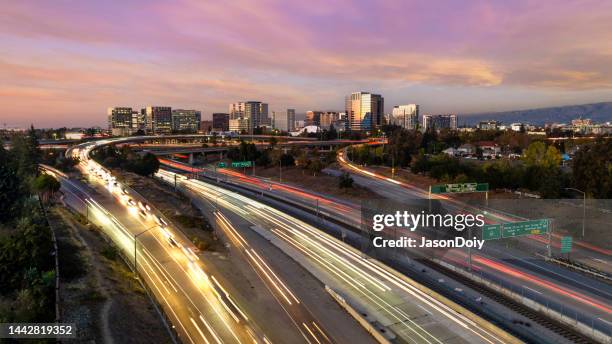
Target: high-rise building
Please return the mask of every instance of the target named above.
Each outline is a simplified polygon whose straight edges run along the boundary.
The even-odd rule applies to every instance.
[[[147,134],[152,134],[156,135],[161,134],[170,134],[172,131],[172,111],[171,107],[161,106],[147,106],[145,110],[145,116],[146,130]]]
[[[246,102],[241,102],[230,104],[229,109],[229,119],[232,120],[240,119],[244,119],[248,120],[249,131],[251,134],[253,129],[264,125],[269,125],[268,110],[268,104],[257,101],[248,101]]]
[[[287,132],[291,132],[295,130],[296,125],[295,120],[295,109],[287,109],[286,114],[286,128]]]
[[[172,111],[172,131],[176,132],[187,133],[194,133],[198,131],[200,126],[201,118],[201,112],[196,110],[191,110],[177,109]]]
[[[411,130],[416,129],[418,125],[419,110],[419,106],[416,104],[410,104],[406,105],[402,105],[394,106],[393,111],[391,115],[388,123],[400,126],[403,128]]]
[[[333,124],[339,120],[339,116],[338,112],[331,112],[327,112],[321,113],[319,126],[323,129],[327,129]]]
[[[306,126],[314,125],[315,126],[319,126],[320,124],[320,120],[321,114],[324,112],[320,111],[312,111],[312,110],[306,112],[306,116],[305,123]]]
[[[367,131],[372,130],[381,125],[381,123],[384,111],[384,99],[381,95],[368,93],[369,92],[356,92],[346,97],[346,112],[348,119],[348,126],[350,130],[359,131]]]
[[[109,107],[107,110],[108,125],[108,129],[112,135],[117,136],[121,136],[130,135],[132,131],[132,107]]]
[[[206,133],[208,133],[213,130],[213,121],[209,120],[203,120],[200,122],[199,131],[199,132]]]
[[[446,115],[423,115],[423,130],[427,130],[431,128],[438,130],[441,129],[446,129],[457,130],[457,116],[452,114]]]
[[[212,126],[214,131],[228,131],[229,129],[229,123],[230,115],[226,113],[213,113],[212,116],[212,122],[213,122]]]
[[[237,133],[249,133],[250,129],[249,125],[250,123],[249,119],[247,118],[238,118],[236,119],[230,119],[229,122],[229,131]]]

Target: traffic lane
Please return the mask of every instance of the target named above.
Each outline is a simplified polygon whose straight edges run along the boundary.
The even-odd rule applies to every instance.
[[[353,165],[346,161],[341,154],[339,158],[341,165],[353,172],[363,176],[371,180],[380,182],[379,186],[388,187],[400,186],[403,189],[408,191],[412,194],[420,195],[421,198],[428,198],[429,196],[428,192],[419,188],[404,182],[399,182],[371,172],[359,167]],[[587,243],[579,240],[575,240],[575,251],[587,256],[592,256],[604,260],[609,260],[612,255],[612,250]],[[497,215],[501,220],[508,221],[515,221],[524,220],[523,218],[510,214],[509,213],[510,219],[502,213],[498,214],[492,213],[489,215]],[[466,206],[479,210],[451,197],[442,196],[443,198],[452,203],[465,210]],[[367,187],[372,185],[360,180],[363,185]],[[560,235],[553,232],[553,236],[560,240]],[[379,195],[384,193],[384,191],[379,191]],[[441,197],[440,195],[436,195],[436,197]],[[376,192],[378,190],[371,189]]]
[[[474,274],[478,275],[518,294],[533,300],[551,309],[591,326],[594,319],[601,318],[605,319],[609,318],[611,309],[606,300],[599,300],[587,295],[580,290],[554,283],[505,263],[505,261],[493,260],[479,254],[473,254],[471,267]],[[457,266],[468,268],[467,253],[456,250],[449,250],[443,260]],[[596,323],[599,329],[606,331],[610,329],[603,323]]]
[[[219,303],[214,300],[212,295],[205,295],[202,291],[201,286],[194,286],[193,282],[198,280],[198,276],[184,268],[176,259],[183,254],[176,248],[171,253],[166,246],[162,246],[158,237],[154,235],[149,236],[145,235],[139,238],[139,248],[151,245],[155,248],[155,243],[146,238],[155,238],[161,250],[153,252],[157,255],[161,255],[160,260],[155,262],[161,271],[166,270],[164,274],[164,284],[169,283],[170,279],[174,280],[174,285],[178,286],[183,298],[180,303],[167,309],[167,313],[175,312],[176,307],[183,307],[190,304],[188,308],[198,310],[198,315],[193,311],[190,317],[179,317],[181,323],[188,328],[191,322],[192,326],[191,338],[196,337],[202,333],[210,340],[219,337],[231,342],[251,341],[251,335],[247,330],[241,327],[233,329],[228,315],[224,313]],[[94,183],[94,189],[105,196],[100,198],[100,204],[111,212],[117,214],[116,218],[129,230],[132,236],[156,224],[150,220],[145,224],[136,212],[131,211],[117,201],[113,194],[106,187]],[[152,281],[159,275],[152,275],[150,280]],[[201,314],[207,315],[200,319]],[[204,323],[205,330],[201,330]],[[172,266],[172,261],[177,264]],[[138,269],[143,269],[141,264]],[[154,259],[150,255],[148,259]],[[199,282],[203,282],[200,277]],[[200,305],[205,305],[205,308]]]
[[[512,248],[505,247],[501,242],[499,243],[489,241],[482,251],[486,256],[495,258],[515,267],[519,268],[546,279],[553,279],[572,289],[578,289],[590,296],[598,298],[602,301],[608,300],[612,300],[612,286],[602,281],[594,279],[586,280],[584,274],[572,270],[566,269],[556,264],[551,263],[544,260],[531,257],[525,257],[523,252],[518,251]]]
[[[219,207],[250,246],[258,252],[278,275],[299,298],[302,304],[316,319],[321,331],[327,333],[330,338],[340,343],[353,343],[358,344],[374,343],[373,338],[330,297],[324,289],[319,280],[316,279],[294,260],[251,229],[252,223],[244,218],[245,214],[236,213],[235,209],[225,207],[221,201]],[[194,193],[195,197],[194,203],[202,209],[210,211],[214,206],[214,200],[209,201],[198,201],[199,199],[206,200],[202,195]],[[316,329],[312,324],[311,329]],[[236,249],[232,244],[232,250]]]
[[[402,323],[410,319],[404,316],[400,317],[396,314],[401,314],[404,312],[401,310],[396,309],[398,308],[392,306],[383,299],[383,302],[377,306],[387,312],[390,312],[390,316],[398,319],[400,323]],[[232,206],[239,210],[238,212],[248,217],[251,212],[245,212],[241,210],[249,204],[252,204],[252,201],[248,201],[244,203],[232,204]],[[360,298],[368,297],[375,300],[380,299],[381,295],[376,295],[366,294],[365,296],[362,294],[357,297]],[[354,289],[356,285],[361,285],[365,282],[366,283],[370,283],[365,280],[363,281],[356,280],[355,283],[345,283]],[[408,329],[410,330],[417,331],[420,335],[429,336],[430,334],[426,333],[420,328],[417,327],[416,329]],[[255,218],[251,218],[250,221],[261,225],[268,226],[268,224],[259,220]],[[421,317],[427,316],[426,312],[419,308],[417,315]],[[424,302],[424,307],[428,307],[431,308],[432,306]],[[348,271],[337,271],[338,274],[342,274]],[[350,271],[354,272],[354,268],[350,268],[346,269],[350,272]],[[358,292],[367,293],[367,291],[360,289]],[[455,332],[461,333],[461,329],[457,328]],[[225,204],[226,200],[224,198],[223,202],[219,201],[220,204]],[[397,301],[397,299],[393,299],[391,304]],[[272,218],[269,216],[263,216],[263,218]],[[443,336],[449,335],[447,331]],[[402,303],[406,302],[403,299],[401,302]],[[366,276],[362,278],[368,279]],[[388,294],[384,297],[389,297]],[[324,261],[322,258],[320,262]],[[301,223],[300,225],[306,225]],[[455,336],[453,333],[451,336]],[[479,329],[476,329],[477,332]],[[387,304],[385,307],[385,303]]]
[[[150,291],[155,294],[171,320],[172,324],[176,324],[175,329],[179,337],[184,338],[186,342],[193,343],[197,343],[200,341],[194,341],[190,334],[197,332],[195,325],[190,322],[185,324],[184,319],[189,317],[189,309],[184,307],[180,307],[181,305],[176,302],[176,298],[172,297],[164,297],[158,289],[159,283],[155,281],[155,275],[150,273],[146,270],[142,270],[147,279],[147,285],[151,285]],[[76,194],[83,191],[77,185],[63,180],[62,185],[68,196],[66,202],[75,209],[80,209],[82,214],[86,216],[86,210],[84,209],[85,201]],[[96,221],[95,213],[92,211],[91,220],[102,228],[104,228],[104,224]],[[146,257],[140,257],[145,260],[146,265]]]
[[[320,329],[322,325],[317,324],[316,320],[295,294],[277,274],[274,270],[270,268],[269,263],[259,255],[236,229],[227,218],[219,210],[215,214],[217,221],[217,228],[222,228],[225,235],[229,238],[238,252],[242,255],[244,259],[256,272],[264,282],[270,291],[275,297],[306,341],[314,340],[329,343],[333,342],[325,332],[320,331],[320,339],[316,329]]]

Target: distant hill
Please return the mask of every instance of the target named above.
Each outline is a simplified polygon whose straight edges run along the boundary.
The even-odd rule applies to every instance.
[[[458,114],[458,124],[474,125],[483,120],[495,120],[500,121],[506,124],[517,122],[527,123],[535,125],[543,125],[546,123],[570,123],[572,119],[581,118],[590,118],[593,122],[598,123],[612,121],[612,102],[602,102],[600,103],[586,104],[523,110],[470,114]]]

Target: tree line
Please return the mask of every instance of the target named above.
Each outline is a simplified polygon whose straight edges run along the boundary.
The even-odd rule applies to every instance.
[[[52,322],[55,316],[54,307],[55,300],[54,285],[55,274],[52,256],[53,252],[51,233],[41,208],[40,200],[50,198],[59,188],[59,182],[49,176],[39,173],[38,165],[42,160],[42,154],[38,146],[36,132],[33,127],[25,133],[16,134],[11,137],[11,149],[7,150],[0,146],[0,322]]]

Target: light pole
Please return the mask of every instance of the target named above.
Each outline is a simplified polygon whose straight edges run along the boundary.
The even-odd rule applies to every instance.
[[[152,229],[156,228],[157,226],[158,225],[154,225],[142,231],[134,236],[134,268],[135,278],[138,278],[137,269],[137,240],[139,236],[147,232]]]
[[[581,193],[583,196],[583,210],[582,229],[582,237],[586,236],[585,235],[585,230],[586,210],[586,194],[585,192],[575,188],[565,188],[565,190],[572,190]]]

